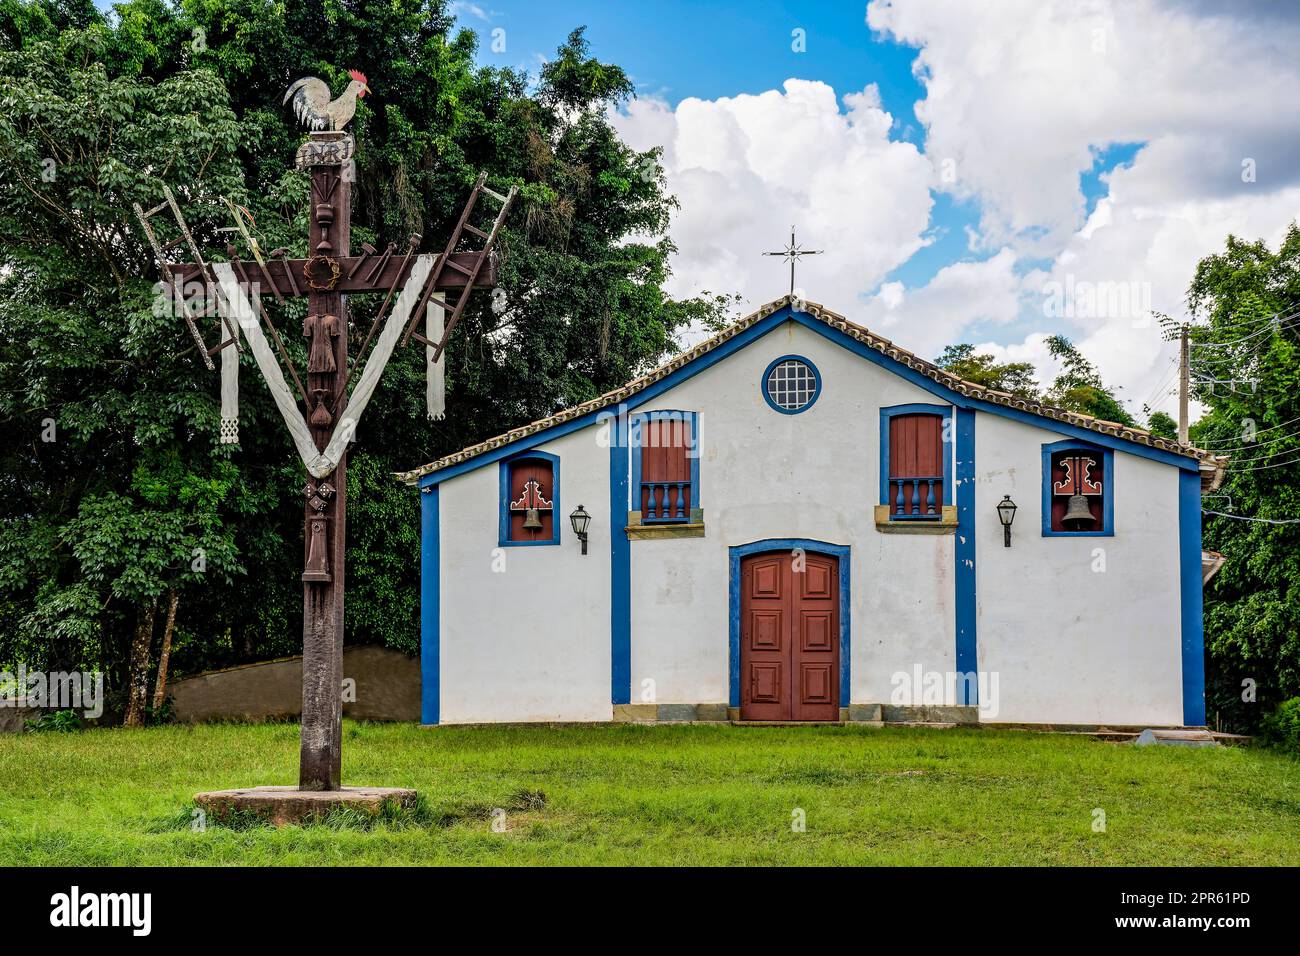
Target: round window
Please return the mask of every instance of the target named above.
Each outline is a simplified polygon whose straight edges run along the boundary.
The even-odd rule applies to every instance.
[[[765,399],[772,408],[785,414],[794,414],[809,408],[818,398],[821,387],[820,377],[815,367],[805,359],[794,356],[784,356],[771,363],[765,371],[762,388]]]

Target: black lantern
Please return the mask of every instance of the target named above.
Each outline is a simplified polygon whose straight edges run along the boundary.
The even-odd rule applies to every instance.
[[[591,516],[580,503],[576,510],[571,513],[570,518],[572,529],[581,542],[581,551],[582,555],[587,555],[587,530],[591,520]]]
[[[1004,495],[1003,500],[996,506],[999,520],[1004,529],[1004,546],[1009,548],[1011,544],[1011,527],[1018,507],[1011,499],[1009,495]]]

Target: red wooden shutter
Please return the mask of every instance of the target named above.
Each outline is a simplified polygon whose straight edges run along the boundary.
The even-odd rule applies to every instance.
[[[692,499],[690,451],[693,445],[690,420],[679,416],[645,420],[641,428],[641,484],[640,503],[643,519],[650,518],[652,510],[656,519],[688,520],[694,503]],[[655,493],[655,507],[651,508],[651,493]]]
[[[942,434],[943,416],[934,414],[916,413],[890,417],[888,502],[891,515],[940,517],[943,499],[943,451]],[[933,488],[933,508],[929,505]]]
[[[553,502],[552,465],[547,461],[529,459],[512,464],[510,472],[510,497],[506,504],[521,499],[528,481],[537,480],[541,497]],[[523,528],[526,515],[524,511],[511,510],[509,515],[510,523],[509,541],[522,541],[549,540],[553,534],[553,510],[539,510],[542,527],[536,530]]]

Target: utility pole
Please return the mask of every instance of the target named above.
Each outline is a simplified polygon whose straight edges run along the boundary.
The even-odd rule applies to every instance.
[[[1189,325],[1185,321],[1180,327],[1179,407],[1178,430],[1178,439],[1181,444],[1189,444],[1189,382],[1190,378],[1189,363]]]

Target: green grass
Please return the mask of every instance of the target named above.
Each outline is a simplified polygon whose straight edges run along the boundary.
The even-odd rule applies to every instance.
[[[344,783],[416,787],[423,797],[418,811],[372,822],[345,816],[304,827],[275,829],[252,822],[190,831],[190,800],[196,791],[296,781],[297,725],[208,725],[0,736],[0,862],[31,865],[324,864],[1115,864],[1122,865],[1295,864],[1300,861],[1300,761],[1259,749],[1136,747],[1080,738],[1009,731],[844,728],[740,728],[728,726],[652,726],[442,728],[346,723]],[[493,832],[492,811],[505,807],[508,830]],[[791,832],[795,807],[806,813],[806,833]],[[1093,831],[1094,808],[1105,810],[1106,832]]]

